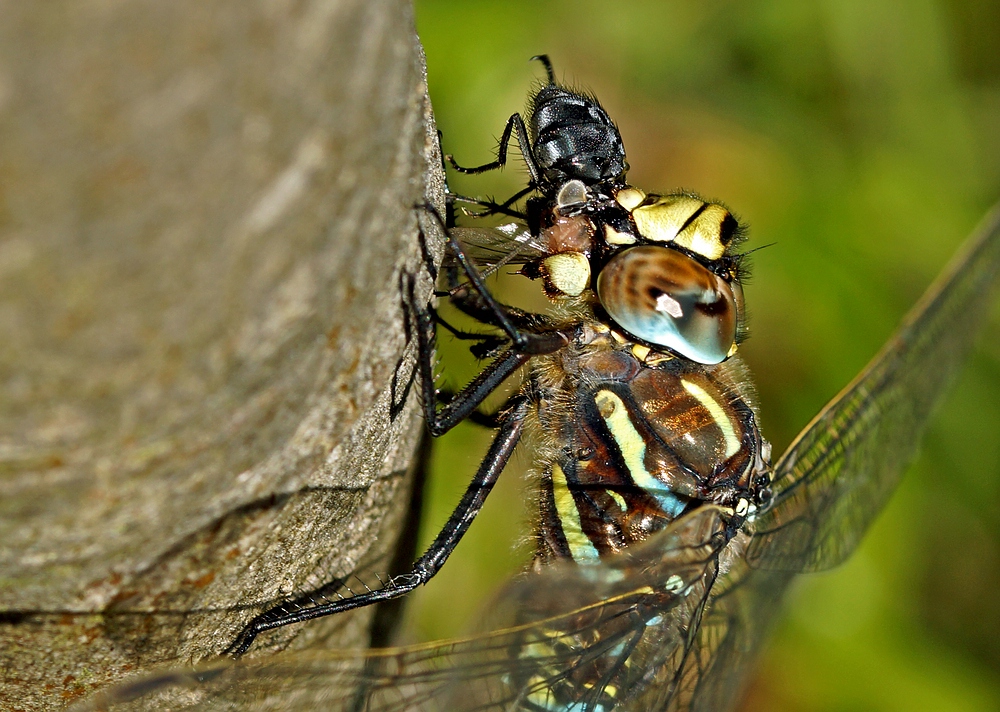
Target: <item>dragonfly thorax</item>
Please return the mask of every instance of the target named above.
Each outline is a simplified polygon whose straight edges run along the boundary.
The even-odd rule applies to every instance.
[[[538,558],[544,561],[567,558],[586,564],[617,552],[659,531],[686,512],[706,503],[729,507],[741,521],[757,507],[759,490],[767,484],[769,463],[738,360],[707,369],[675,359],[652,366],[636,356],[633,349],[607,338],[539,360],[531,376],[538,397],[537,420],[544,439],[560,444],[540,460],[541,490],[539,501]]]

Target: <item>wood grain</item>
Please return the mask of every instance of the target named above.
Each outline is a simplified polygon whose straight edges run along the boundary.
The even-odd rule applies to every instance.
[[[0,709],[55,709],[131,674],[211,658],[225,648],[245,621],[274,602],[354,572],[385,570],[409,505],[411,459],[422,431],[411,383],[413,348],[407,342],[400,273],[419,273],[422,297],[431,289],[413,206],[429,198],[440,206],[444,188],[423,63],[409,4],[402,0],[104,2],[0,3],[0,287]],[[288,646],[366,646],[372,613],[366,610],[261,636],[254,655]]]

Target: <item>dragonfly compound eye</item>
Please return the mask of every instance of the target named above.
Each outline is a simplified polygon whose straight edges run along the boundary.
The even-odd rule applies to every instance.
[[[646,245],[627,249],[614,256],[598,275],[597,288],[599,300],[611,318],[630,334],[647,343],[665,347],[690,360],[704,364],[715,364],[724,361],[730,354],[735,341],[738,318],[737,301],[730,284],[689,257],[671,248]]]

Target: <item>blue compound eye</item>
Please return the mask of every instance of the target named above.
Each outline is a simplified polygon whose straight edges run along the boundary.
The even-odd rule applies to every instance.
[[[647,245],[629,248],[614,256],[597,276],[597,294],[602,305],[614,321],[630,334],[647,343],[665,347],[686,358],[702,364],[718,364],[730,356],[735,342],[738,314],[737,301],[730,284],[689,257],[671,248]]]

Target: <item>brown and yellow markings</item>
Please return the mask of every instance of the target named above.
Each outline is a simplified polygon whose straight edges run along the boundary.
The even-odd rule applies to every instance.
[[[736,432],[733,421],[724,405],[704,388],[693,381],[681,378],[681,382],[685,390],[691,395],[706,409],[721,432],[725,441],[725,457],[729,458],[736,454],[741,449],[741,441]]]
[[[651,351],[644,360],[645,364],[652,367],[658,366],[673,360],[676,358],[673,354],[659,351]]]
[[[639,404],[642,411],[649,416],[654,417],[674,406],[674,399],[658,398],[645,398]]]
[[[599,552],[584,531],[579,511],[569,487],[565,473],[558,463],[553,463],[551,473],[553,498],[560,524],[572,557],[575,561],[596,561],[599,557]]]
[[[676,517],[683,511],[685,504],[666,484],[650,474],[645,461],[647,445],[645,440],[632,421],[626,405],[620,396],[609,390],[601,389],[594,396],[598,410],[618,448],[625,466],[635,485],[651,495],[667,516]]]
[[[606,490],[609,496],[618,504],[621,509],[623,513],[627,513],[629,509],[625,499],[621,494],[613,489],[610,488]]]
[[[570,251],[551,255],[542,261],[541,269],[545,282],[546,291],[550,293],[555,292],[575,297],[580,295],[590,285],[591,273],[589,259],[581,252],[574,252]]]
[[[641,361],[645,361],[650,354],[652,350],[648,347],[640,344],[634,344],[632,347],[632,351],[633,355]]]
[[[631,213],[642,238],[655,242],[671,242],[711,260],[716,260],[722,257],[737,228],[736,220],[723,206],[707,202],[692,196],[681,194],[668,196],[650,195]]]
[[[610,333],[613,339],[620,344],[627,344],[632,343],[631,339],[616,329],[610,329]]]
[[[646,365],[654,367],[670,361],[674,360],[675,356],[666,352],[655,350],[642,344],[633,344],[631,348],[632,353],[635,357]]]

